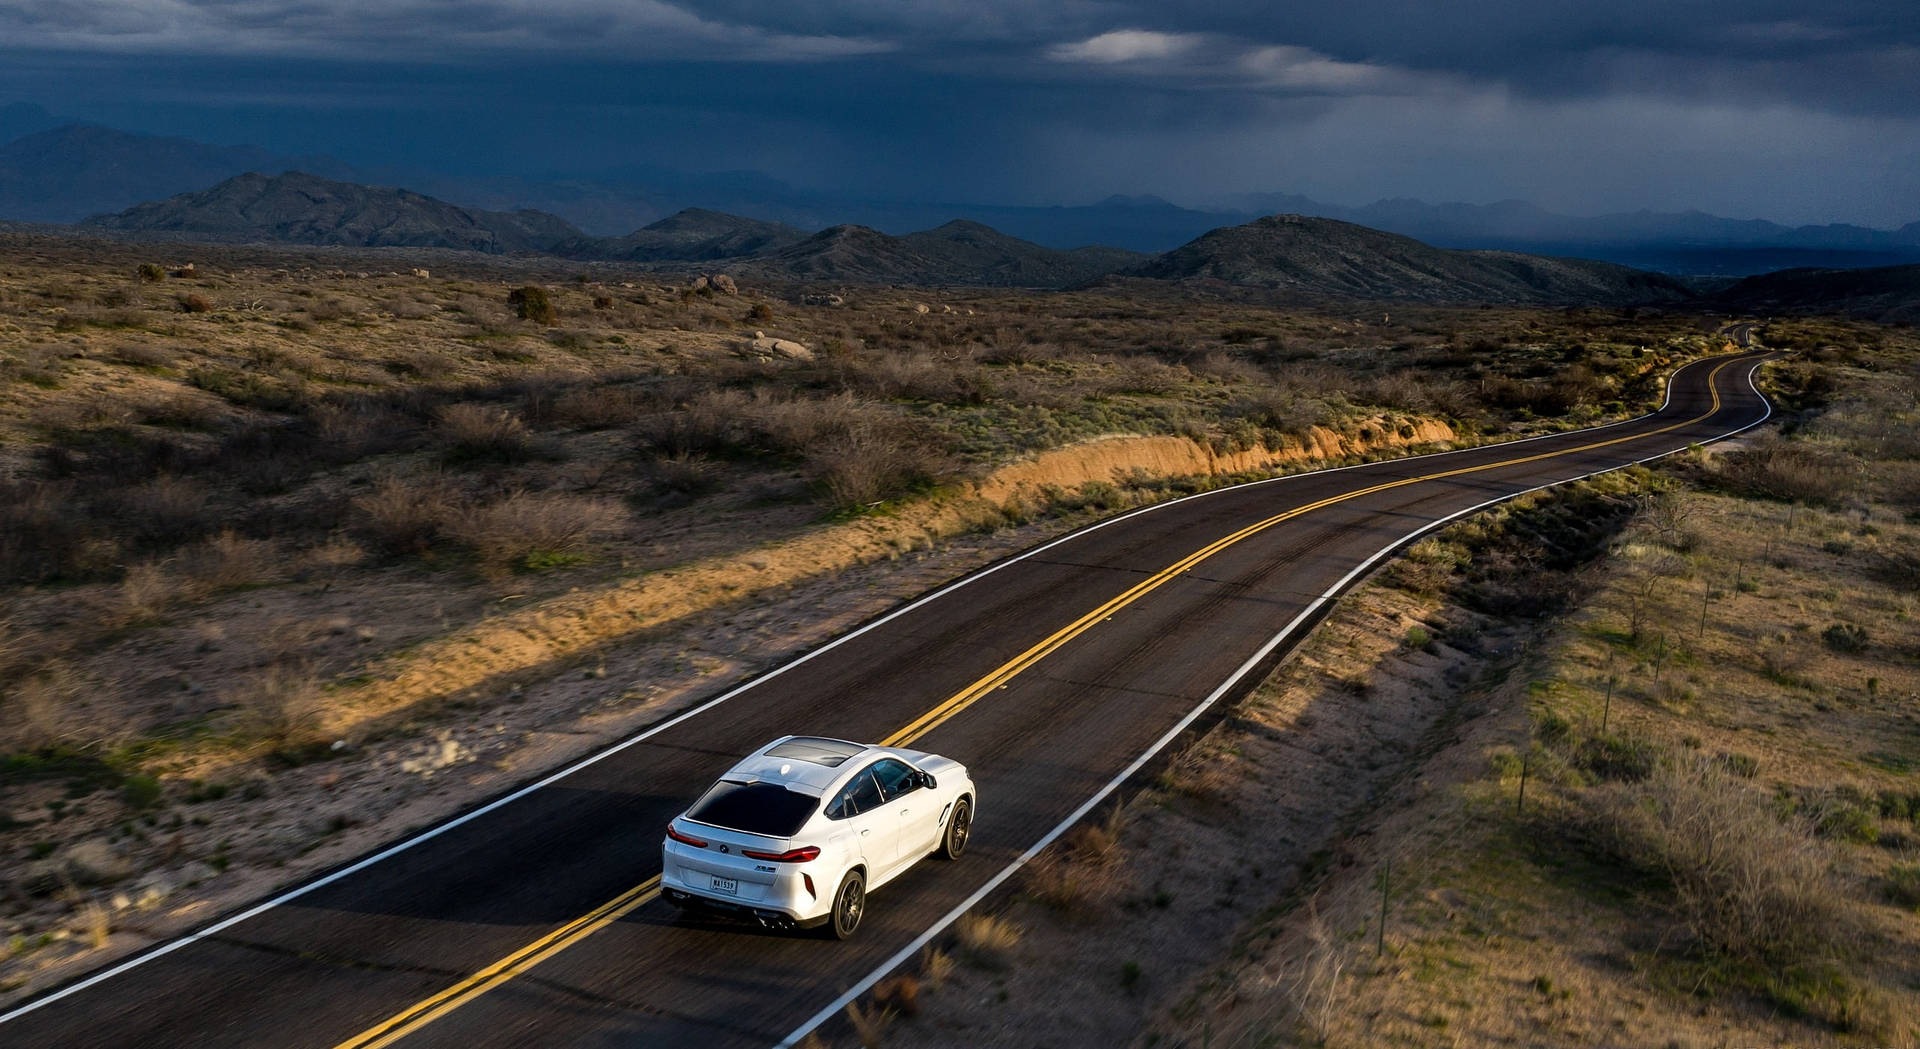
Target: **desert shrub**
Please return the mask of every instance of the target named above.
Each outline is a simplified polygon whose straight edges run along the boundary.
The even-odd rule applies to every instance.
[[[1910,910],[1920,910],[1920,864],[1896,864],[1889,870],[1886,880],[1885,893],[1890,901],[1903,908]]]
[[[117,586],[94,598],[91,603],[99,626],[110,630],[151,624],[160,621],[171,607],[195,596],[197,589],[191,582],[168,570],[165,565],[155,562],[144,562],[128,568]]]
[[[808,473],[834,512],[852,513],[936,485],[945,465],[930,445],[904,427],[869,420],[822,440],[807,453]]]
[[[183,558],[186,574],[193,581],[209,589],[222,590],[255,585],[272,580],[280,575],[281,556],[276,545],[268,540],[245,538],[229,528],[185,551]]]
[[[376,483],[373,490],[356,497],[352,502],[353,518],[352,531],[378,551],[392,555],[425,553],[439,537],[441,528],[457,508],[459,496],[452,486],[440,478],[429,477],[409,480],[390,475]]]
[[[1847,797],[1834,797],[1826,800],[1815,808],[1815,830],[1823,837],[1859,844],[1875,844],[1879,839],[1880,833],[1874,812],[1865,805]]]
[[[203,296],[196,294],[187,294],[179,297],[177,301],[179,309],[183,312],[196,314],[210,312],[213,308],[212,303]]]
[[[195,396],[184,393],[177,393],[170,396],[156,396],[137,403],[134,416],[143,424],[190,430],[208,431],[217,429],[227,417],[218,402],[202,396]]]
[[[0,546],[0,580],[15,583],[39,583],[59,579],[81,579],[106,571],[118,557],[118,544],[101,533],[69,485],[62,483],[22,482],[0,485]]]
[[[447,405],[437,413],[435,435],[444,445],[446,459],[450,462],[516,462],[526,458],[530,450],[528,430],[523,421],[511,410],[468,403]]]
[[[679,502],[685,502],[718,489],[723,484],[719,473],[709,461],[692,456],[654,460],[644,468],[643,475],[650,483],[656,493]]]
[[[194,480],[168,475],[164,475],[119,493],[114,500],[118,526],[122,534],[134,537],[151,546],[160,547],[172,546],[205,534],[214,522],[214,513],[208,505],[208,492],[205,486]]]
[[[187,381],[192,385],[221,397],[237,405],[273,412],[289,412],[303,407],[308,399],[303,388],[278,381],[260,372],[238,370],[213,366],[201,366],[189,371]]]
[[[1582,800],[1597,842],[1619,862],[1662,877],[1671,887],[1676,908],[1691,931],[1707,946],[1735,957],[1763,961],[1799,962],[1833,953],[1849,941],[1849,928],[1829,874],[1831,864],[1808,818],[1798,813],[1780,814],[1765,796],[1729,773],[1710,757],[1682,754],[1657,762],[1651,774],[1638,783],[1592,790]]]
[[[496,503],[468,507],[453,515],[444,525],[447,536],[471,550],[481,567],[488,571],[549,567],[585,557],[596,538],[620,526],[623,515],[612,502],[576,496],[515,491]]]
[[[1869,635],[1864,628],[1852,623],[1836,623],[1827,627],[1822,633],[1822,638],[1826,645],[1834,651],[1849,654],[1857,654],[1865,651],[1869,644]]]
[[[1750,447],[1727,453],[1719,458],[1720,477],[1727,486],[1740,493],[1766,498],[1826,504],[1836,504],[1852,490],[1859,471],[1856,463],[1845,455],[1803,442],[1764,438]]]
[[[308,667],[283,660],[226,690],[222,697],[234,710],[237,727],[248,736],[266,743],[276,750],[296,750],[321,744],[324,712],[318,680]]]
[[[1583,739],[1572,755],[1572,763],[1602,780],[1633,782],[1644,780],[1654,773],[1658,760],[1658,751],[1652,743],[1645,739],[1624,734],[1611,734]]]
[[[128,776],[122,783],[122,796],[128,807],[136,811],[143,811],[153,808],[163,800],[164,792],[159,780],[150,774],[142,773],[135,773]]]
[[[557,322],[557,313],[545,288],[539,285],[527,285],[510,291],[506,303],[520,319],[543,325],[551,326]]]
[[[371,456],[404,448],[413,441],[414,427],[407,416],[369,399],[316,406],[307,416],[314,440],[310,450],[316,455],[336,464],[352,462]]]
[[[163,281],[167,275],[165,268],[157,263],[142,263],[137,270],[137,276],[142,282],[153,283]]]
[[[110,352],[112,360],[131,367],[157,369],[171,366],[175,360],[174,356],[165,349],[141,343],[128,343],[115,346]]]
[[[644,392],[629,386],[597,385],[568,391],[554,398],[546,415],[553,425],[584,430],[613,428],[630,423],[642,414],[649,399]]]

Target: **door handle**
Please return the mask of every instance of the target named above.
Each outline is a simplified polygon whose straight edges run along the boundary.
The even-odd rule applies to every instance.
[[[860,832],[862,837],[868,836],[870,834],[870,830],[864,829]]]

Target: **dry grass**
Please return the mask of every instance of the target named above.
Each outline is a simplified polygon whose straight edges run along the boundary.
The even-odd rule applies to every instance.
[[[1021,940],[1021,930],[1011,921],[1003,917],[976,913],[969,913],[959,918],[954,927],[955,943],[964,956],[976,964],[988,967],[1004,966]]]
[[[920,967],[923,981],[928,988],[936,991],[944,986],[953,973],[955,965],[954,959],[950,953],[930,945],[923,949],[920,959]],[[1916,899],[1920,899],[1920,893],[1916,893]]]
[[[866,1006],[854,1001],[847,1006],[846,1013],[849,1024],[853,1029],[856,1040],[864,1049],[879,1049],[884,1045],[886,1034],[895,1020],[895,1012],[878,1004]]]

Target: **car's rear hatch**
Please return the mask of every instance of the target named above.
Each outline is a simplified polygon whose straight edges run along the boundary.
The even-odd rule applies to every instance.
[[[769,837],[714,826],[681,817],[674,821],[673,827],[685,836],[705,843],[705,848],[687,847],[676,851],[683,883],[690,889],[719,899],[736,900],[743,905],[754,905],[767,900],[782,864],[745,855],[748,851],[777,856],[794,846],[786,839]]]

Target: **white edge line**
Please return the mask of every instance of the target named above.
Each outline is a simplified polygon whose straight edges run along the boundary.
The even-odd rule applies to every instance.
[[[1300,626],[1359,577],[1412,540],[1461,517],[1525,495],[1652,461],[1682,451],[1693,445],[1716,442],[1764,423],[1772,415],[1772,404],[1762,395],[1767,411],[1760,420],[1703,441],[1696,441],[1647,457],[1491,499],[1432,521],[1394,540],[1349,572],[1315,599],[1237,669],[1227,679],[1116,776],[982,886],[840,996],[786,1036],[774,1049],[792,1049],[806,1036],[864,994],[885,975],[901,965],[992,892],[1112,794],[1256,668]],[[1746,375],[1749,386],[1758,395],[1751,378],[1764,359],[1756,362]]]
[[[1437,456],[1461,454],[1493,446],[1502,447],[1606,429],[1652,418],[1671,404],[1677,374],[1711,356],[1679,367],[1668,378],[1666,396],[1660,408],[1635,418],[1579,430],[1561,431],[1522,439],[1293,474],[1219,488],[1144,507],[1075,530],[1039,546],[972,573],[717,696],[484,805],[457,816],[344,867],[193,932],[147,950],[112,967],[0,1013],[1,1025],[221,932],[268,911],[334,883],[532,794],[767,682],[863,634],[987,576],[1061,544],[1137,516],[1196,499],[1277,482]],[[941,921],[943,928],[957,913]]]

